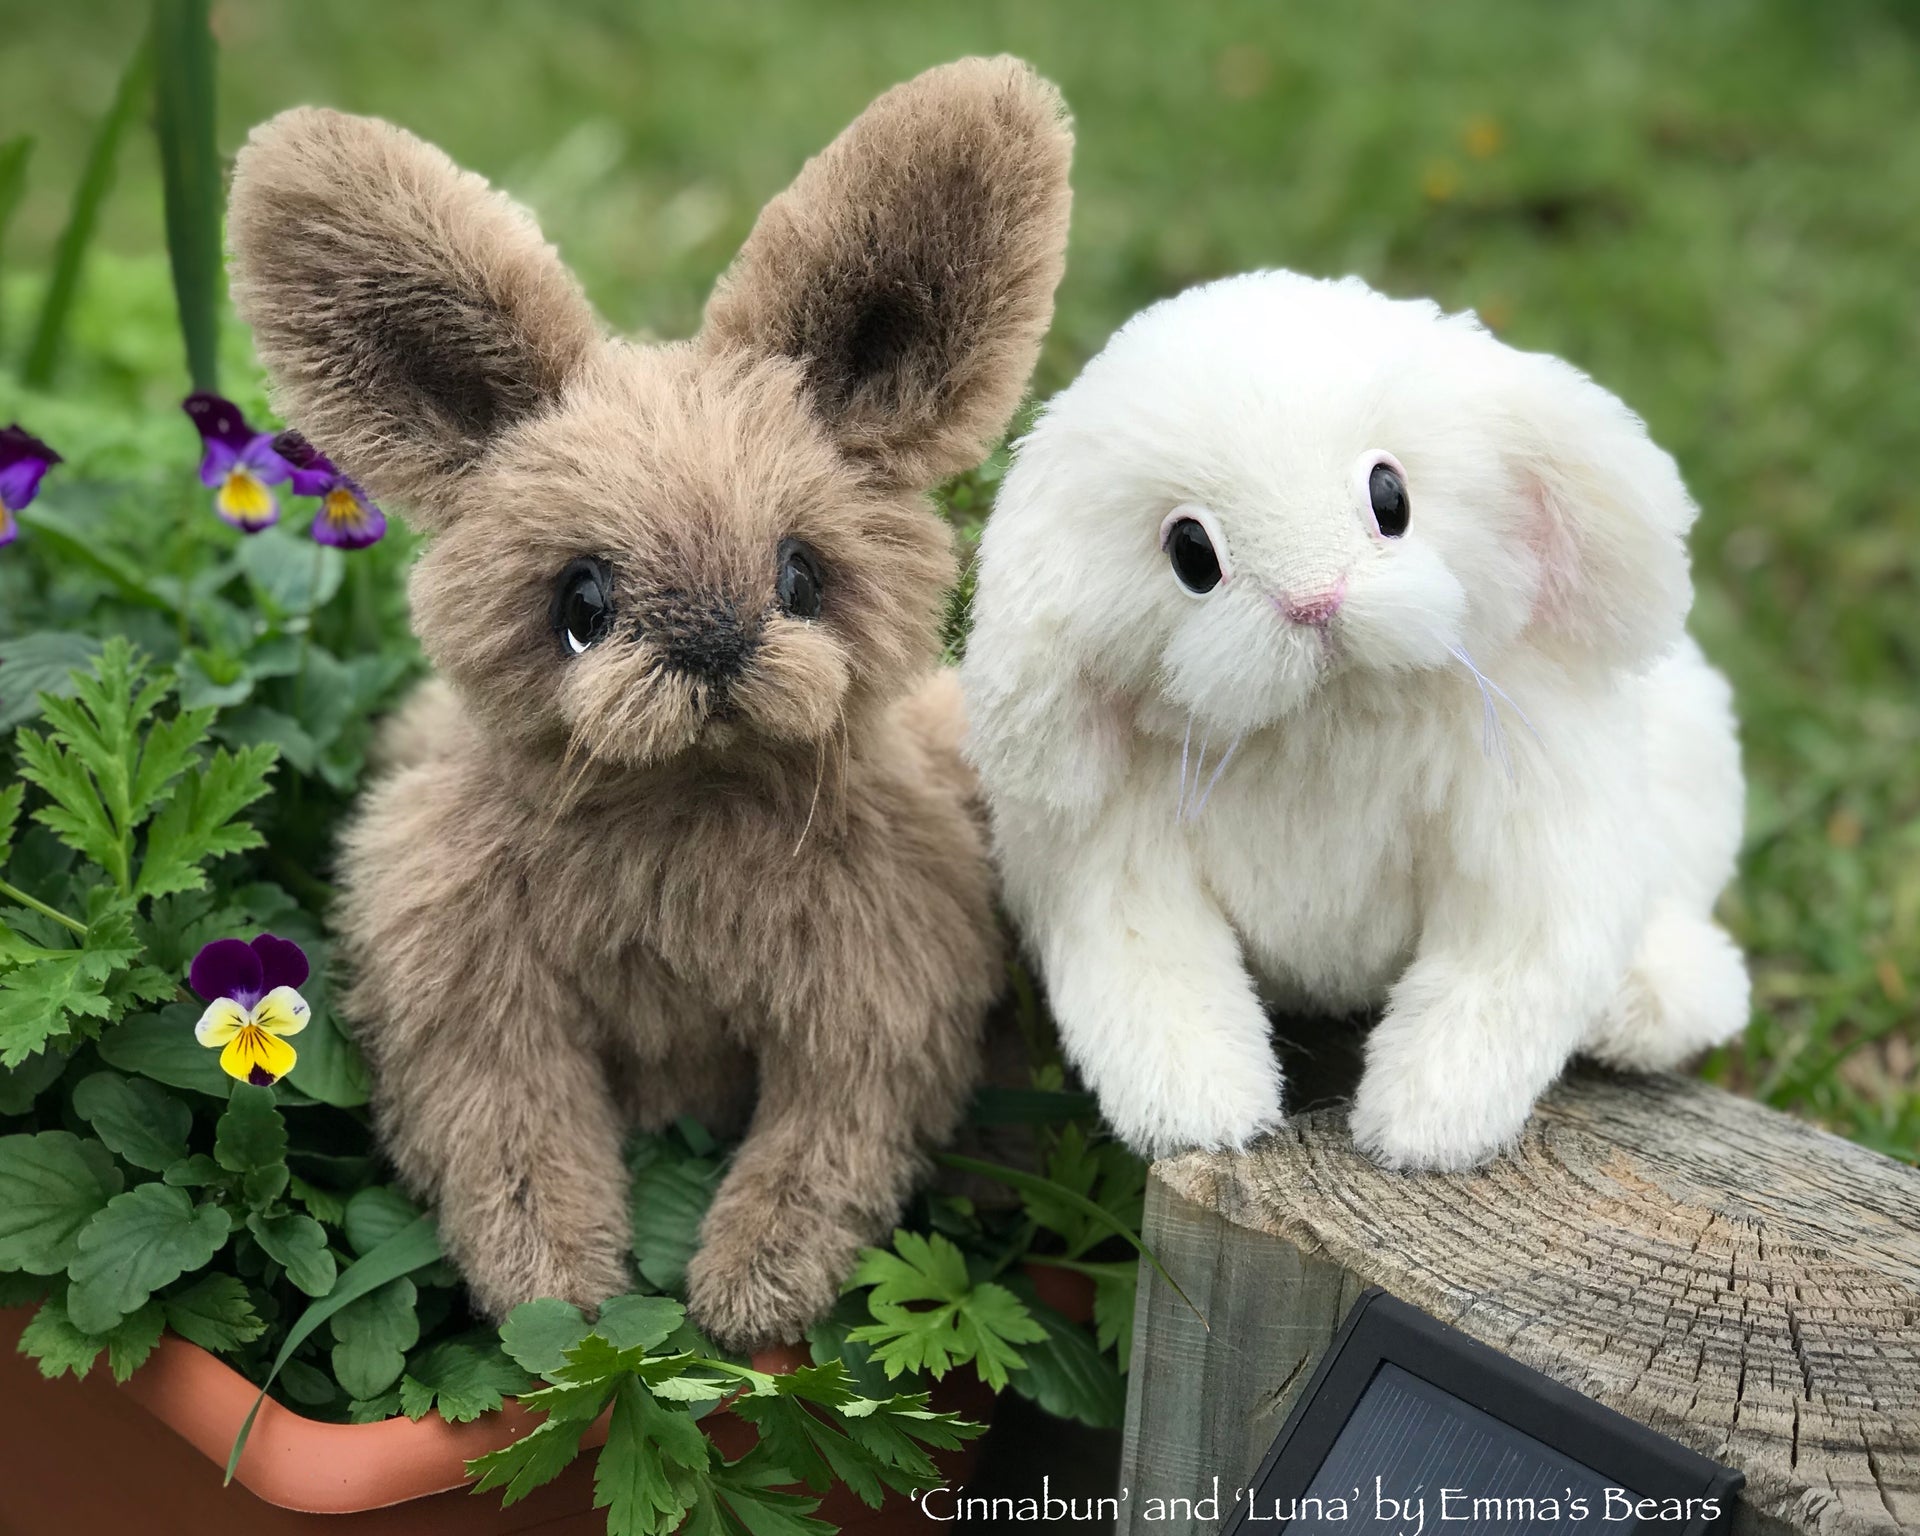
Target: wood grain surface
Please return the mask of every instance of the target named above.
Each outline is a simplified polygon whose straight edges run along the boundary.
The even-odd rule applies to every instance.
[[[1245,1484],[1358,1290],[1375,1283],[1522,1361],[1748,1475],[1738,1526],[1747,1531],[1801,1530],[1835,1536],[1920,1529],[1920,1171],[1693,1080],[1582,1074],[1546,1098],[1517,1151],[1468,1175],[1390,1174],[1354,1151],[1340,1109],[1313,1111],[1245,1155],[1192,1153],[1154,1166],[1146,1237],[1209,1326],[1164,1282],[1143,1269],[1124,1467],[1123,1530],[1203,1531],[1211,1521],[1146,1516],[1149,1498],[1204,1496],[1218,1475],[1226,1514],[1234,1485]]]

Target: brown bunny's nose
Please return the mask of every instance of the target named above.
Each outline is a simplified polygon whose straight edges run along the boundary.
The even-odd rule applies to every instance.
[[[708,595],[671,591],[662,593],[641,625],[642,633],[658,643],[670,667],[713,685],[725,685],[744,669],[758,648],[761,628],[758,614],[744,615],[731,599]]]

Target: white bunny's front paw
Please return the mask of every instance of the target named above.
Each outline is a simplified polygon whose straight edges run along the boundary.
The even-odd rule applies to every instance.
[[[1280,1070],[1269,1053],[1259,1064],[1242,1061],[1201,1062],[1184,1053],[1177,1070],[1137,1073],[1117,1092],[1112,1085],[1101,1085],[1099,1096],[1102,1111],[1116,1135],[1145,1156],[1155,1158],[1186,1150],[1238,1150],[1285,1122]]]
[[[1538,1089],[1532,1075],[1503,1070],[1474,1045],[1453,1039],[1441,1020],[1391,1015],[1378,1026],[1368,1046],[1366,1065],[1349,1117],[1355,1144],[1379,1165],[1396,1170],[1462,1171],[1485,1163],[1517,1141],[1531,1113]]]

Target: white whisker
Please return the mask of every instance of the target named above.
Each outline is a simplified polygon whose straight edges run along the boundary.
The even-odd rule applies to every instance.
[[[1482,700],[1483,754],[1491,757],[1497,748],[1503,768],[1510,780],[1515,776],[1504,724],[1500,718],[1496,698],[1506,703],[1537,741],[1541,739],[1538,731],[1521,707],[1506,692],[1482,673],[1463,646],[1449,646],[1450,652],[1466,669],[1475,682]]]
[[[1204,812],[1213,790],[1236,752],[1244,737],[1243,733],[1233,739],[1214,771],[1189,818],[1196,822]]]
[[[1186,800],[1191,734],[1193,719],[1190,711],[1187,722],[1183,742],[1180,771],[1179,792],[1176,803],[1176,822],[1183,819]]]

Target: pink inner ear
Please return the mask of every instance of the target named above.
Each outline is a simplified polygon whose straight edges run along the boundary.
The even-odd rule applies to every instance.
[[[1565,518],[1555,506],[1548,486],[1529,475],[1523,492],[1527,510],[1524,540],[1538,563],[1539,578],[1529,618],[1530,624],[1559,627],[1572,617],[1580,580],[1580,555]]]

